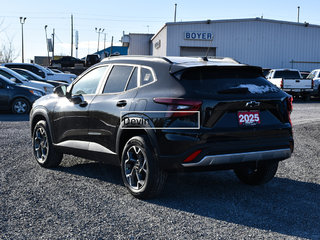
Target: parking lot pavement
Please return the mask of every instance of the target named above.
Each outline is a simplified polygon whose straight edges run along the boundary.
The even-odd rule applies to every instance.
[[[320,137],[320,113],[315,103],[295,103],[292,118],[294,125],[295,151],[291,158],[280,163],[277,175],[271,182],[263,186],[252,187],[240,183],[231,171],[224,171],[204,173],[188,173],[170,174],[163,194],[154,200],[144,201],[133,198],[123,186],[119,168],[106,165],[71,156],[65,156],[61,166],[51,170],[42,168],[36,164],[32,157],[30,135],[27,121],[0,121],[0,239],[320,239],[320,151],[318,146]]]

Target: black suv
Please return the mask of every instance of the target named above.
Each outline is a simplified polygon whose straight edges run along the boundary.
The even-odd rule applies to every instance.
[[[60,64],[62,68],[63,67],[74,67],[76,63],[77,64],[82,64],[84,67],[84,63],[86,63],[80,59],[74,57],[68,56],[64,56],[56,60],[52,60],[50,61],[50,65],[53,66],[55,64]]]
[[[237,63],[233,59],[221,58],[212,59],[200,58],[173,57],[120,56],[106,59],[89,69],[80,76],[67,88],[63,86],[57,87],[54,95],[46,96],[35,102],[30,116],[34,157],[42,167],[55,167],[59,165],[64,153],[80,156],[121,166],[122,176],[125,185],[134,196],[140,198],[149,198],[159,193],[163,187],[168,171],[180,170],[203,171],[225,169],[233,169],[240,180],[247,184],[256,185],[265,183],[272,179],[276,173],[279,161],[289,158],[293,150],[292,125],[290,119],[292,108],[292,97],[268,82],[263,76],[261,68]]]

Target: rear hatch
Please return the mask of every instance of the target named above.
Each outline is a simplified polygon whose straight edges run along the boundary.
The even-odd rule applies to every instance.
[[[288,109],[290,96],[279,89],[265,79],[262,74],[262,69],[258,67],[246,66],[212,66],[208,67],[199,67],[187,68],[174,74],[175,76],[186,89],[188,98],[202,100],[201,114],[201,125],[200,132],[204,141],[209,142],[214,142],[220,150],[224,149],[228,152],[233,151],[242,151],[248,148],[257,150],[269,148],[273,149],[283,145],[287,145],[291,134],[291,127]]]

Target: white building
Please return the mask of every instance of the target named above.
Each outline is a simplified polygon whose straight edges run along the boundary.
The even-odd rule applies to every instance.
[[[148,55],[145,50],[139,53],[137,46],[141,47],[142,40],[138,45],[134,40],[137,36],[131,38],[129,42],[129,47],[128,54],[134,53],[134,55],[175,56],[205,56],[209,48],[208,56],[216,56],[231,57],[243,63],[260,66],[267,68],[296,68],[302,70],[311,70],[316,68],[320,68],[320,26],[307,23],[299,23],[273,20],[258,18],[250,19],[212,20],[203,21],[183,22],[173,22],[167,23],[148,41],[144,40],[144,44],[150,43],[143,49],[151,49]],[[144,33],[143,37],[148,37]]]

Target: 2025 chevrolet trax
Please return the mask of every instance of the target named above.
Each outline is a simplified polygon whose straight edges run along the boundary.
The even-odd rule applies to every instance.
[[[255,185],[263,184],[271,180],[276,173],[279,161],[289,158],[292,154],[294,145],[290,115],[292,108],[292,98],[264,78],[260,67],[246,65],[227,58],[156,57],[148,56],[120,56],[108,58],[91,67],[67,87],[63,86],[56,87],[53,94],[42,97],[34,103],[30,116],[33,151],[36,161],[45,168],[58,167],[64,154],[70,154],[121,166],[122,177],[124,184],[133,196],[144,199],[153,197],[160,193],[164,185],[168,171],[182,170],[187,171],[206,171],[226,169],[233,169],[237,177],[246,184]]]

